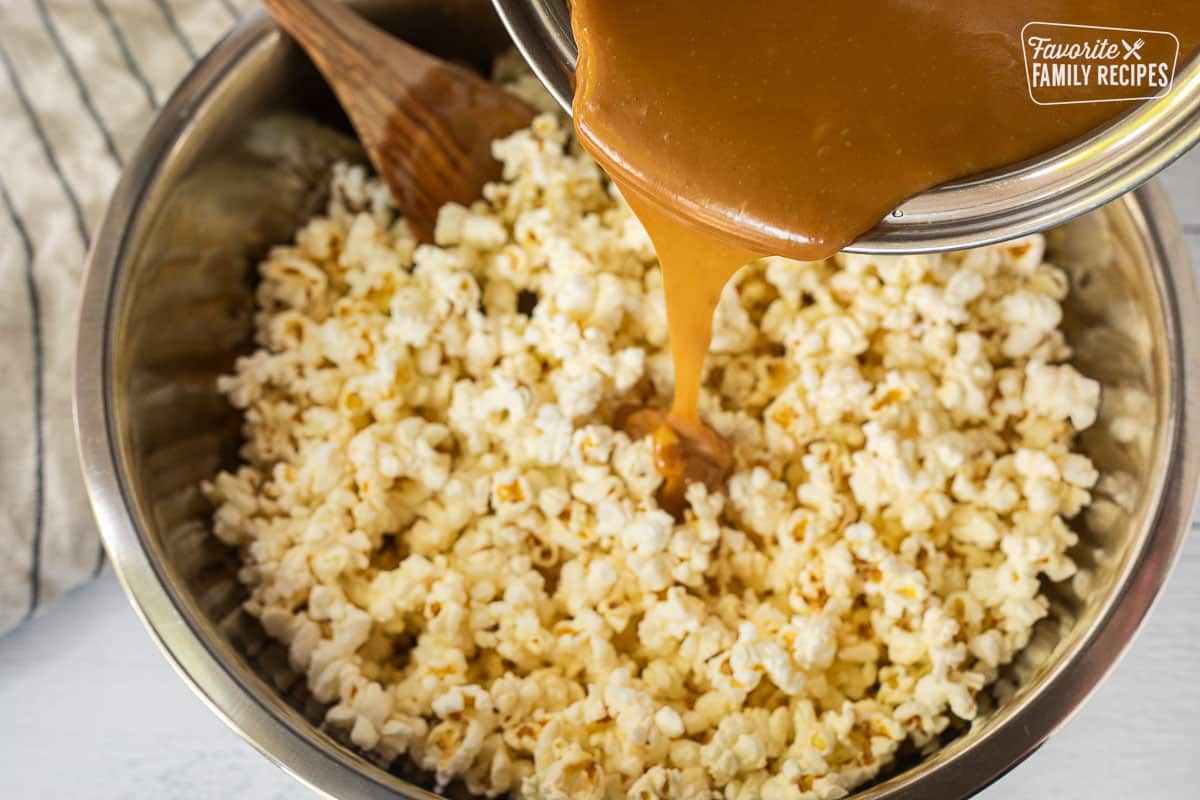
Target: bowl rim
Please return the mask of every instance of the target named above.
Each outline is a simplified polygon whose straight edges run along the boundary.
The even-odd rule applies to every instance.
[[[251,57],[278,44],[279,35],[265,14],[258,10],[248,16],[192,69],[159,113],[118,183],[89,253],[81,296],[74,379],[74,419],[77,445],[89,499],[113,567],[139,617],[172,666],[206,704],[235,731],[287,773],[323,796],[359,800],[405,797],[433,800],[440,797],[395,777],[328,737],[284,703],[279,694],[244,667],[227,664],[232,649],[164,577],[141,526],[123,471],[113,409],[111,354],[114,303],[138,221],[151,211],[144,205],[158,176],[208,104]],[[853,796],[862,800],[874,798],[967,797],[983,789],[1033,752],[1047,737],[1065,723],[1116,664],[1152,606],[1178,556],[1190,522],[1200,464],[1197,415],[1200,410],[1200,304],[1181,229],[1161,189],[1149,185],[1121,199],[1146,245],[1167,327],[1165,354],[1171,379],[1164,443],[1165,461],[1157,470],[1157,508],[1144,519],[1139,552],[1130,559],[1091,630],[1069,649],[1033,693],[978,742],[939,760],[936,754],[916,770],[907,770]]]
[[[1200,137],[1200,50],[1180,65],[1178,56],[1171,91],[1138,106],[1079,140],[1022,164],[951,182],[908,199],[876,226],[844,249],[848,252],[883,254],[888,253],[939,252],[985,245],[1049,229],[1092,210],[1141,185],[1185,153]],[[570,113],[574,89],[574,71],[578,53],[565,0],[492,0],[494,7],[528,64],[563,109]]]

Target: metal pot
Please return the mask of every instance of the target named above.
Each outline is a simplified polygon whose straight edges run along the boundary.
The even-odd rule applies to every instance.
[[[321,729],[322,710],[288,667],[285,654],[242,609],[237,558],[210,534],[210,512],[197,483],[236,461],[239,419],[216,390],[215,377],[230,371],[235,357],[251,348],[254,265],[272,243],[284,242],[317,205],[329,162],[359,153],[331,96],[301,53],[259,14],[250,16],[195,68],[164,108],[125,172],[97,235],[84,286],[77,355],[76,414],[79,447],[92,504],[113,564],[136,609],[175,667],[214,711],[281,767],[326,796],[342,798],[436,797],[418,786],[422,776],[384,767]],[[1068,306],[1068,328],[1080,368],[1102,382],[1111,401],[1132,390],[1146,392],[1145,433],[1122,445],[1109,432],[1113,401],[1082,444],[1103,470],[1130,475],[1130,496],[1099,501],[1099,510],[1075,522],[1085,537],[1075,553],[1084,577],[1050,589],[1053,613],[1038,628],[1033,642],[988,695],[980,718],[929,758],[913,756],[857,796],[861,798],[959,798],[974,793],[1028,755],[1077,708],[1114,664],[1156,597],[1183,541],[1197,481],[1200,309],[1179,227],[1158,188],[1147,187],[1050,235],[1053,257],[1071,272],[1075,288]],[[481,66],[508,44],[485,0],[396,0],[375,18],[425,49]]]
[[[1145,104],[1078,141],[1031,161],[984,175],[953,182],[908,200],[846,250],[867,253],[930,252],[966,248],[1008,239],[1059,225],[1116,198],[1148,180],[1200,140],[1200,56],[1179,67],[1171,92]],[[574,73],[578,52],[571,29],[568,0],[492,0],[526,60],[563,108],[569,112],[574,92]]]

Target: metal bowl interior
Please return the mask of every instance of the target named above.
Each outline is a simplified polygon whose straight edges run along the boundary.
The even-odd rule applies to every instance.
[[[1171,93],[1146,103],[1082,139],[1024,164],[946,184],[906,201],[887,218],[846,249],[854,252],[875,253],[953,250],[982,245],[1053,227],[1094,209],[1145,182],[1200,140],[1200,56],[1178,66]],[[523,55],[563,108],[569,111],[574,93],[574,71],[578,53],[571,29],[568,0],[492,0]]]
[[[322,710],[288,666],[285,654],[242,609],[237,558],[210,534],[210,511],[197,484],[235,461],[240,421],[215,389],[215,378],[251,347],[254,265],[271,244],[283,242],[318,205],[329,163],[360,155],[331,96],[297,49],[281,38],[261,15],[253,15],[203,60],[168,103],[120,183],[89,260],[79,333],[76,387],[76,430],[92,503],[113,563],[139,614],[178,670],[210,706],[265,754],[312,788],[336,798],[433,798],[417,773],[385,768],[321,729]],[[1156,596],[1183,540],[1196,484],[1195,403],[1200,315],[1180,232],[1160,192],[1149,188],[1051,233],[1051,252],[1073,277],[1067,324],[1080,368],[1106,386],[1102,419],[1082,444],[1106,473],[1126,475],[1127,491],[1099,497],[1095,509],[1074,522],[1084,536],[1076,552],[1082,577],[1051,588],[1052,614],[1038,626],[1033,642],[991,691],[982,716],[928,758],[913,756],[856,798],[967,797],[1020,761],[1072,713],[1116,661]],[[373,14],[385,25],[432,52],[482,67],[509,44],[485,0],[400,0]],[[1107,431],[1126,398],[1139,398],[1144,434],[1121,444]]]

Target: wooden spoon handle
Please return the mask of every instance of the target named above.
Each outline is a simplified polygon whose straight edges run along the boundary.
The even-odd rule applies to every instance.
[[[278,24],[301,45],[327,80],[350,83],[355,76],[369,77],[373,61],[370,54],[383,51],[396,53],[398,58],[409,58],[417,68],[427,67],[432,58],[386,34],[340,2],[325,0],[262,0]],[[396,68],[406,68],[406,64],[397,64]]]
[[[477,199],[484,182],[497,176],[498,166],[490,156],[490,142],[528,123],[534,112],[522,101],[465,69],[445,63],[385,33],[336,0],[262,0],[281,26],[303,47],[334,90],[372,160],[420,241],[430,241],[438,209],[449,200],[465,204]]]

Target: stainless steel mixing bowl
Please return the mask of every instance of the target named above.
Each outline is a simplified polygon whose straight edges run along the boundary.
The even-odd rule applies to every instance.
[[[287,665],[286,656],[238,606],[245,593],[236,578],[237,558],[210,534],[210,513],[197,484],[234,461],[239,440],[237,416],[215,390],[215,378],[251,347],[254,265],[270,244],[284,241],[319,202],[328,162],[357,153],[332,98],[300,53],[259,16],[252,16],[201,62],[166,105],[120,182],[89,259],[78,342],[76,412],[80,451],[94,509],[112,561],[135,607],[176,668],[210,706],[261,751],[308,785],[336,798],[434,797],[394,770],[390,772],[320,728],[321,709]],[[1049,588],[1053,613],[1038,627],[1033,643],[987,696],[982,717],[928,758],[911,757],[859,798],[956,798],[970,795],[1025,757],[1072,713],[1116,662],[1158,593],[1185,534],[1197,479],[1197,401],[1200,397],[1200,307],[1177,223],[1158,188],[1149,187],[1051,234],[1052,251],[1074,279],[1067,324],[1082,370],[1104,382],[1107,400],[1101,420],[1082,444],[1105,471],[1127,473],[1129,492],[1098,499],[1096,510],[1075,522],[1085,537],[1074,553],[1083,569],[1079,580]],[[377,15],[388,27],[433,52],[481,66],[508,44],[485,0],[399,0]],[[1106,432],[1118,400],[1140,391],[1148,401],[1138,412],[1145,434],[1121,445]]]

